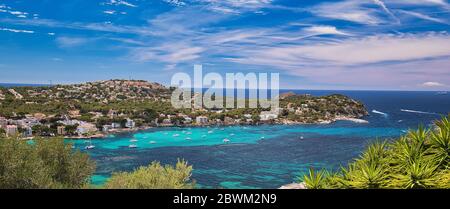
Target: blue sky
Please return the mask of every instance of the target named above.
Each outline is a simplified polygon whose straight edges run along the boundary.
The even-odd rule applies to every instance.
[[[0,83],[48,83],[50,79],[55,83],[70,83],[117,78],[141,79],[169,84],[171,76],[177,72],[193,72],[193,64],[203,64],[204,72],[280,72],[281,87],[301,89],[450,90],[450,3],[445,0],[344,0],[340,1],[302,0],[63,0],[0,0]]]

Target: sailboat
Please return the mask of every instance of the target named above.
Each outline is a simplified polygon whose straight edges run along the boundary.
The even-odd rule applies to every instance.
[[[95,147],[92,143],[91,139],[90,141],[89,139],[89,145],[85,146],[86,151],[87,150],[94,149]]]

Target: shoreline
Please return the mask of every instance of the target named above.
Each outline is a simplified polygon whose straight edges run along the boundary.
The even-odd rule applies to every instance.
[[[208,127],[213,126],[220,127],[245,126],[250,126],[273,125],[325,125],[334,123],[338,121],[349,121],[358,124],[367,124],[370,122],[363,119],[352,117],[337,117],[331,120],[323,120],[313,123],[296,122],[294,121],[284,120],[280,122],[263,123],[253,124],[222,124],[200,125],[181,125],[183,126],[175,125],[149,126],[143,126],[138,128],[128,129],[123,128],[119,129],[114,129],[106,133],[100,133],[90,136],[76,136],[72,137],[68,136],[64,136],[64,139],[71,140],[82,140],[91,139],[98,140],[107,138],[111,135],[125,133],[134,133],[139,131],[143,131],[156,128],[184,128],[195,127],[193,128],[202,127]]]

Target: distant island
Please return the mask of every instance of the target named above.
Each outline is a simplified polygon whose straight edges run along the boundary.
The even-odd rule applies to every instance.
[[[337,94],[318,97],[306,94],[300,95],[290,92],[280,95],[280,108],[275,112],[262,108],[218,109],[193,108],[185,109],[174,109],[170,102],[170,97],[175,88],[169,88],[157,83],[140,80],[109,80],[70,85],[32,86],[0,87],[0,135],[12,136],[17,135],[26,138],[37,136],[63,136],[69,138],[93,138],[102,137],[112,133],[166,126],[198,126],[221,125],[248,125],[271,124],[312,124],[329,123],[339,120],[348,120],[359,123],[367,123],[361,118],[368,114],[364,104],[346,96]]]

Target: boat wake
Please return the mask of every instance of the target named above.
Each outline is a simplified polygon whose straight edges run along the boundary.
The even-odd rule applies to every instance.
[[[383,115],[385,117],[389,116],[387,115],[389,114],[380,111],[374,110],[372,110],[372,113]]]
[[[421,111],[411,110],[405,109],[401,109],[402,112],[414,113],[421,114],[426,114],[435,115],[439,115],[438,113],[428,112]]]

